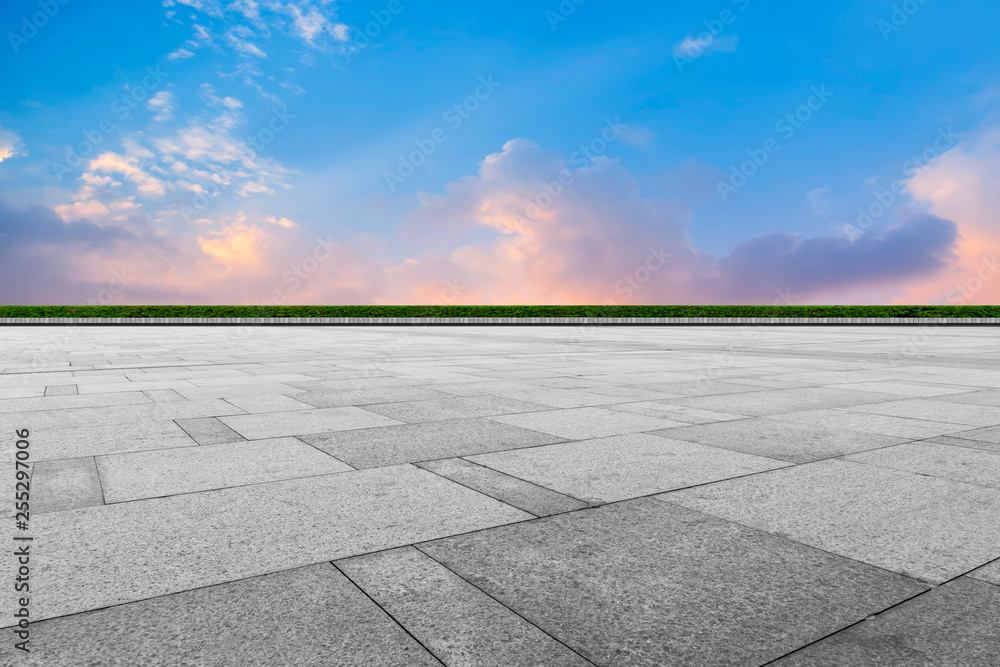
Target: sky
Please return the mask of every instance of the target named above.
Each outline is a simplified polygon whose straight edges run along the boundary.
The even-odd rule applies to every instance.
[[[0,303],[17,304],[1000,304],[1000,42],[995,37],[1000,5],[982,0],[836,0],[792,5],[754,0],[716,0],[694,3],[582,0],[488,3],[415,0],[133,0],[7,0],[0,9]]]

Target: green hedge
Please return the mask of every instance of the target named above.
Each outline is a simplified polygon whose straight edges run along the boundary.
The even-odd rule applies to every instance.
[[[336,306],[138,306],[0,306],[0,317],[98,317],[102,318],[233,317],[864,317],[868,318],[957,317],[1000,317],[1000,306],[686,306],[375,306],[358,305]]]

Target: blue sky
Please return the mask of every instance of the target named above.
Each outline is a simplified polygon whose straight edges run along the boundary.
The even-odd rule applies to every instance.
[[[195,0],[132,3],[13,0],[0,9],[5,38],[0,53],[0,228],[8,270],[46,272],[2,288],[9,303],[79,303],[107,298],[110,273],[124,270],[129,284],[110,298],[117,303],[389,303],[450,302],[773,303],[776,292],[795,294],[796,302],[995,302],[997,290],[981,270],[1000,234],[987,181],[996,181],[997,24],[1000,5],[978,1],[830,2],[790,7],[754,0],[733,0],[672,6],[625,1],[468,3],[411,1]],[[858,218],[898,182],[883,214]],[[546,198],[565,169],[569,183],[545,206]]]

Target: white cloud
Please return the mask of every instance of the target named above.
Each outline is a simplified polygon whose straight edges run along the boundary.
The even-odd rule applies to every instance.
[[[176,99],[169,91],[159,91],[147,101],[146,105],[148,109],[154,112],[153,122],[160,122],[172,119],[173,114],[177,107]]]
[[[13,132],[0,127],[0,163],[13,157],[27,154],[23,151],[23,145],[19,136]]]
[[[297,227],[295,223],[288,219],[283,217],[281,218],[277,218],[274,216],[269,216],[263,219],[265,222],[278,225],[284,228],[290,228]]]
[[[830,200],[830,196],[832,192],[830,188],[825,186],[813,189],[807,193],[806,198],[812,209],[817,215],[826,216],[831,214],[832,210],[832,204]]]
[[[138,166],[138,159],[133,157],[126,157],[111,151],[99,155],[88,164],[88,170],[112,173],[120,173],[127,179],[135,183],[139,192],[144,195],[163,196],[165,192],[165,186],[164,182],[149,174]]]
[[[694,59],[715,52],[731,52],[735,50],[739,38],[736,34],[716,37],[706,33],[695,37],[689,36],[675,47],[673,53],[675,57]]]
[[[108,214],[109,210],[103,203],[93,200],[84,200],[69,204],[56,206],[54,210],[59,217],[65,222],[71,222],[80,220],[86,218],[100,217]]]

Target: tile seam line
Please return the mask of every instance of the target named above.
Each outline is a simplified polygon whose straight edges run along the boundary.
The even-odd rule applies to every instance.
[[[929,588],[873,614],[876,618],[918,598],[933,592],[938,588],[956,581],[964,577],[968,577],[976,581],[990,585],[992,582],[987,582],[968,576],[973,572],[978,569],[994,562],[1000,561],[998,558],[959,574],[938,584],[929,584]],[[821,638],[797,648],[760,666],[766,667],[788,656],[803,650],[863,623],[869,619],[867,617],[840,629]],[[999,586],[1000,584],[993,584]]]
[[[410,631],[405,625],[385,608],[346,572],[337,565],[335,561],[329,561],[331,566],[344,577],[373,604],[415,642],[420,646],[443,667],[448,667],[444,660],[433,651]]]
[[[598,664],[589,659],[577,650],[565,642],[556,637],[533,622],[474,583],[470,581],[444,563],[440,561],[420,547],[421,544],[426,544],[426,541],[412,545],[412,547],[425,556],[470,586],[508,611],[512,614],[568,650],[578,656],[588,664],[594,667],[599,667]]]

